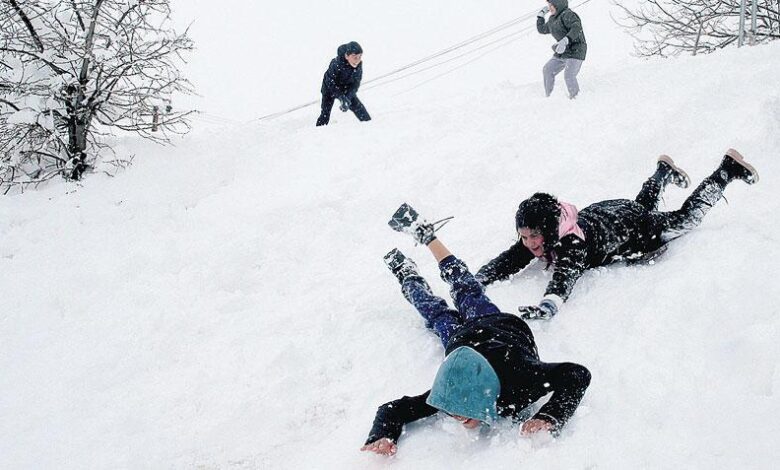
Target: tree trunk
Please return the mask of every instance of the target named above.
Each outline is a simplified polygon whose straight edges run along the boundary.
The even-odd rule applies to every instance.
[[[82,87],[68,86],[67,107],[66,105],[68,128],[68,153],[70,169],[67,177],[74,180],[79,180],[84,172],[88,167],[86,161],[87,157],[86,148],[87,150],[88,110],[83,105],[85,97]]]

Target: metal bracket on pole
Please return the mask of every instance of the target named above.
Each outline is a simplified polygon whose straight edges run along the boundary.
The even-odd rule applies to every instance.
[[[738,47],[742,47],[744,43],[745,23],[746,4],[746,0],[741,0],[740,7],[739,31],[738,34]]]

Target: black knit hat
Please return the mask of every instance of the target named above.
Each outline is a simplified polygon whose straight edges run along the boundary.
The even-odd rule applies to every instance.
[[[347,43],[345,48],[345,52],[347,55],[358,54],[362,54],[363,50],[359,43],[358,43],[354,41]]]
[[[560,217],[560,207],[556,197],[546,193],[535,193],[534,195],[520,203],[519,207],[516,214],[516,230],[523,228],[527,228],[539,231],[544,238],[544,244],[545,252],[549,252],[558,241],[558,229]]]

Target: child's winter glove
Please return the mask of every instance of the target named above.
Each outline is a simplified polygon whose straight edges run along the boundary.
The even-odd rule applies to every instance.
[[[560,54],[564,53],[569,43],[569,37],[565,36],[553,46],[553,50],[558,54]]]
[[[546,17],[545,16],[549,11],[549,6],[546,6],[542,9],[541,9],[537,15],[538,17],[542,18]]]
[[[538,306],[522,306],[518,308],[521,317],[525,320],[533,320],[538,319],[549,320],[558,313],[558,305],[561,301],[560,297],[552,295],[548,295],[542,299]]]

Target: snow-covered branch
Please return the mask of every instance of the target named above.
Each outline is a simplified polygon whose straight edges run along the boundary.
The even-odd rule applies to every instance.
[[[174,107],[174,99],[193,92],[191,85],[181,73],[182,57],[194,47],[186,31],[178,34],[171,25],[169,0],[10,0],[0,4],[0,186],[34,183],[53,173],[79,180],[83,173],[93,166],[111,131],[131,132],[161,143],[168,142],[171,135],[187,132],[190,128],[188,117],[192,111]]]
[[[739,39],[740,0],[645,0],[636,7],[630,7],[617,3],[626,16],[618,22],[631,31],[636,40],[636,50],[639,56],[671,56],[683,53],[709,53],[733,44]],[[754,37],[755,43],[780,38],[780,19],[777,0],[757,0],[757,23]],[[748,0],[748,24],[751,4]]]

